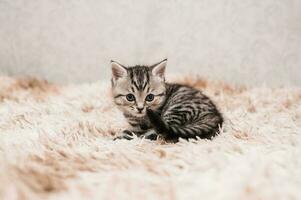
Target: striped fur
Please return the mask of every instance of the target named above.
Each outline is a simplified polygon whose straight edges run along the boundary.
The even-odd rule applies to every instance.
[[[128,121],[131,127],[130,131],[126,130],[123,135],[117,138],[122,138],[129,139],[129,131],[139,136],[155,140],[158,135],[167,140],[177,141],[180,138],[204,138],[209,139],[216,135],[223,122],[222,116],[212,101],[200,91],[188,86],[177,84],[170,84],[165,82],[164,76],[166,59],[152,66],[142,66],[126,67],[113,61],[112,66],[113,77],[112,78],[112,90],[115,103],[124,114]],[[136,101],[129,101],[126,94],[133,94]],[[148,94],[153,94],[155,98],[151,101],[147,101]]]

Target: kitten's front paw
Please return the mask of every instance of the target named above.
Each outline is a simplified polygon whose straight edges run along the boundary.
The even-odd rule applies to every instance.
[[[143,135],[143,138],[151,140],[157,140],[158,136],[158,134],[153,130],[151,130],[147,132]]]
[[[132,140],[134,137],[134,133],[128,130],[124,130],[121,135],[114,138],[113,140],[124,139],[128,140]]]

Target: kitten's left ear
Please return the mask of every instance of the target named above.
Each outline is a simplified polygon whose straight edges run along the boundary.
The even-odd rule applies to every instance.
[[[165,59],[159,62],[160,63],[155,64],[150,67],[153,75],[155,76],[159,76],[159,77],[164,79],[165,75],[165,71],[167,62],[167,59]]]

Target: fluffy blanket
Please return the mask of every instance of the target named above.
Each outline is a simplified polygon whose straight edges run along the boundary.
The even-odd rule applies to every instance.
[[[259,199],[301,199],[301,88],[235,87],[225,83],[206,80],[196,76],[192,77],[175,76],[167,80],[189,84],[202,90],[215,101],[225,117],[225,123],[220,135],[212,140],[183,140],[175,144],[168,144],[163,141],[150,141],[137,138],[130,141],[123,140],[113,141],[112,138],[128,125],[122,115],[114,106],[110,94],[109,81],[63,86],[51,84],[46,81],[33,78],[20,78],[0,77],[0,199],[140,199],[187,199],[191,200],[208,199],[234,200]]]

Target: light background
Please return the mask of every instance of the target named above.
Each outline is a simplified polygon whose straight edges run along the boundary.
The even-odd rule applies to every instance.
[[[114,59],[124,64],[152,64],[168,56],[168,73],[187,73],[196,72],[202,76],[246,85],[265,84],[273,86],[286,85],[301,85],[301,0],[295,0],[191,0],[156,0],[148,1],[144,0],[130,1],[80,0],[0,0],[0,73],[6,75],[30,75],[42,77],[55,82],[66,83],[89,82],[102,79],[109,79],[110,73],[109,63],[110,59]]]

